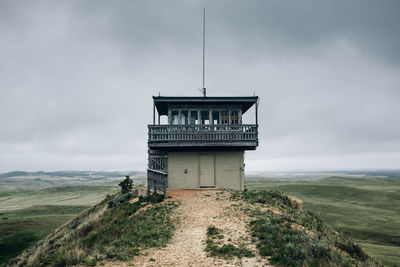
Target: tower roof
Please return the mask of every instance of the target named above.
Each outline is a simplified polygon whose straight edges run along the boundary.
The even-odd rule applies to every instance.
[[[181,96],[177,97],[163,96],[153,96],[154,103],[160,115],[168,115],[168,106],[173,105],[206,105],[227,106],[231,105],[240,106],[242,109],[242,113],[244,113],[255,104],[256,104],[258,100],[258,96],[243,96],[215,97],[199,97]]]

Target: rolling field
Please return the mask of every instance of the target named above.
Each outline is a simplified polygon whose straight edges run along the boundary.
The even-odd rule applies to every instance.
[[[347,233],[361,245],[367,253],[373,256],[386,266],[400,266],[400,177],[374,177],[355,174],[349,177],[314,174],[300,177],[289,174],[276,174],[274,177],[263,174],[255,176],[248,175],[246,179],[246,187],[250,190],[259,189],[278,190],[298,197],[305,202],[305,208],[319,212],[326,221],[342,231]],[[11,177],[0,177],[0,266],[5,265],[8,260],[16,256],[26,248],[44,237],[56,228],[73,218],[83,210],[103,200],[106,195],[119,190],[117,184],[122,178],[104,176],[101,180],[95,178],[97,185],[88,186],[93,177],[81,178],[65,178],[61,181],[50,175],[41,177],[39,182],[35,182],[37,174],[20,178]],[[140,175],[137,181],[143,180]],[[52,180],[58,181],[55,185]]]
[[[386,266],[400,266],[400,178],[374,177],[328,177],[330,178],[316,179],[308,181],[278,180],[273,180],[266,178],[259,178],[247,179],[246,187],[250,190],[261,189],[278,190],[297,197],[303,200],[305,208],[319,212],[326,221],[353,238],[364,248],[366,252],[373,256]]]
[[[83,210],[101,201],[109,193],[115,192],[118,188],[109,186],[64,186],[41,189],[25,190],[0,191],[0,266],[4,265],[12,258],[16,256],[29,246],[49,234],[50,232],[73,218]]]

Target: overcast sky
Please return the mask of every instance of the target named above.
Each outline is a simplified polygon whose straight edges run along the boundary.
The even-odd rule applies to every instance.
[[[400,1],[371,1],[281,1],[210,1],[28,1],[0,0],[0,172],[21,170],[145,170],[147,158],[147,124],[152,122],[152,95],[184,95],[199,96],[202,82],[202,7],[207,8],[206,73],[206,84],[209,96],[244,95],[259,95],[260,145],[257,150],[246,153],[246,171],[384,168],[400,168]]]

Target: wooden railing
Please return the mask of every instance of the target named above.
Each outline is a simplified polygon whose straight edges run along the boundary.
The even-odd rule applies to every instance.
[[[148,196],[152,193],[160,193],[164,195],[164,197],[166,197],[167,179],[167,174],[166,172],[149,169],[147,170],[148,186]]]
[[[258,142],[258,125],[149,125],[148,127],[149,131],[148,136],[149,143],[154,142],[174,142],[208,141],[231,141],[244,142],[248,141],[253,142]]]
[[[149,160],[148,167],[149,169],[156,170],[160,171],[167,172],[168,168],[168,161],[167,156],[153,155],[149,155]]]

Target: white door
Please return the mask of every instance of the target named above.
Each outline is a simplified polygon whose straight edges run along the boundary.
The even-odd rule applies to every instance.
[[[213,187],[215,186],[214,179],[214,155],[201,155],[200,158],[200,186],[203,187]]]

